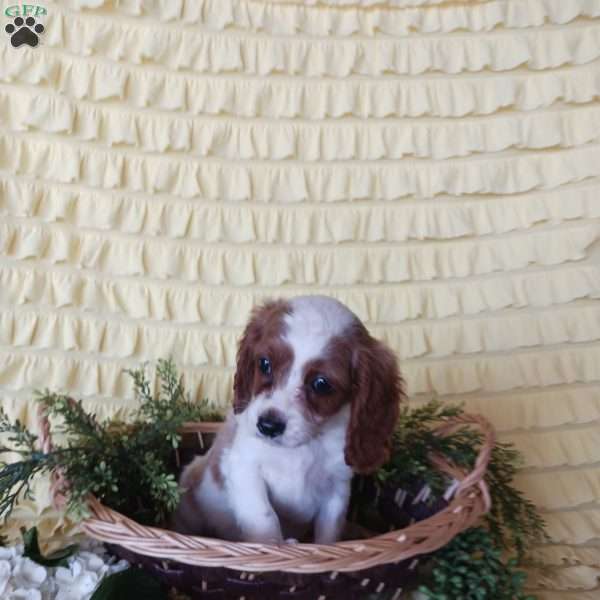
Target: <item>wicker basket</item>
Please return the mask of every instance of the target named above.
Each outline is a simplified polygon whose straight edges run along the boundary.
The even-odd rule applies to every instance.
[[[184,535],[156,527],[144,526],[103,505],[92,496],[88,503],[91,516],[82,523],[82,529],[90,536],[106,543],[115,554],[152,572],[168,585],[199,599],[264,600],[277,599],[329,600],[335,598],[364,600],[369,597],[401,598],[403,590],[413,577],[419,558],[445,545],[460,532],[474,525],[490,508],[490,497],[483,479],[495,440],[494,432],[488,422],[479,416],[461,415],[436,430],[437,435],[444,436],[464,425],[477,426],[483,434],[483,443],[473,471],[468,474],[438,457],[432,457],[436,468],[458,481],[451,496],[432,504],[424,502],[420,494],[403,494],[402,502],[398,503],[410,526],[366,539],[343,541],[331,545],[305,544],[272,545],[231,542],[210,538]],[[197,434],[202,443],[204,434],[215,434],[221,423],[187,424],[183,432]],[[46,416],[41,414],[41,440],[44,451],[51,450],[50,428]],[[54,504],[64,502],[58,491],[63,486],[59,474],[54,473]]]

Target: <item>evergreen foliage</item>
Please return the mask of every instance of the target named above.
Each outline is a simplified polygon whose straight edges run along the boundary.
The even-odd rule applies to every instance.
[[[172,359],[158,361],[156,372],[161,385],[153,396],[145,371],[145,364],[138,369],[125,371],[133,378],[136,397],[139,407],[136,419],[130,423],[115,418],[100,422],[94,414],[86,411],[81,401],[75,401],[67,396],[46,391],[36,393],[38,402],[42,404],[51,418],[58,419],[59,423],[55,430],[66,434],[66,443],[47,454],[37,450],[37,437],[30,433],[20,422],[11,423],[4,412],[0,409],[0,432],[8,435],[9,446],[0,448],[0,454],[16,452],[20,457],[19,461],[0,464],[0,517],[7,517],[21,496],[31,497],[31,484],[34,476],[61,467],[68,484],[69,510],[77,516],[84,516],[86,500],[91,492],[107,505],[143,523],[161,523],[176,506],[180,497],[172,455],[173,449],[178,447],[181,437],[179,431],[185,421],[199,421],[213,419],[216,415],[207,409],[206,403],[193,403],[186,395]]]
[[[536,600],[533,596],[523,594],[523,588],[526,578],[526,573],[517,569],[517,560],[514,558],[504,561],[501,555],[503,551],[495,545],[495,538],[488,529],[479,527],[467,530],[454,538],[449,544],[435,552],[431,560],[431,581],[419,588],[424,597],[430,600]]]
[[[482,441],[482,436],[480,432],[465,425],[447,437],[436,436],[432,430],[464,412],[462,407],[457,405],[446,405],[434,400],[418,408],[402,408],[394,438],[391,458],[377,473],[378,486],[389,485],[404,488],[417,478],[426,482],[432,490],[432,497],[440,496],[448,486],[448,478],[432,466],[430,459],[431,453],[437,453],[456,465],[467,470],[473,469]],[[525,558],[527,548],[546,540],[543,521],[532,502],[513,486],[512,482],[522,460],[518,451],[509,444],[497,442],[494,447],[485,478],[492,500],[492,508],[483,520],[495,545],[501,548],[514,550],[519,560]]]

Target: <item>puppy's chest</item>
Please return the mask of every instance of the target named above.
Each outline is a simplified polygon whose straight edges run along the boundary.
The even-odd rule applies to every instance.
[[[335,478],[341,476],[332,461],[324,460],[323,454],[296,448],[294,451],[265,462],[261,464],[261,472],[267,486],[270,499],[277,512],[298,520],[311,521],[326,497],[332,493]]]

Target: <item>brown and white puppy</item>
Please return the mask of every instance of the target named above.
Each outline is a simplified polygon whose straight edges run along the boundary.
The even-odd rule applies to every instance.
[[[207,455],[197,458],[184,469],[180,483],[185,492],[174,519],[175,528],[182,532],[250,542],[280,543],[289,538],[301,539],[312,530],[315,543],[332,543],[339,539],[345,521],[353,472],[370,473],[386,461],[403,391],[403,383],[394,354],[380,342],[374,339],[356,316],[340,302],[324,296],[301,296],[288,301],[273,301],[254,309],[239,346],[234,384],[233,410]]]

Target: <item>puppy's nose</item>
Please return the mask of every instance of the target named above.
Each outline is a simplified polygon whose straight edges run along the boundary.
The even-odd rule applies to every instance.
[[[257,424],[257,428],[262,435],[272,438],[282,435],[286,428],[286,424],[283,420],[271,415],[264,415],[259,417]]]

